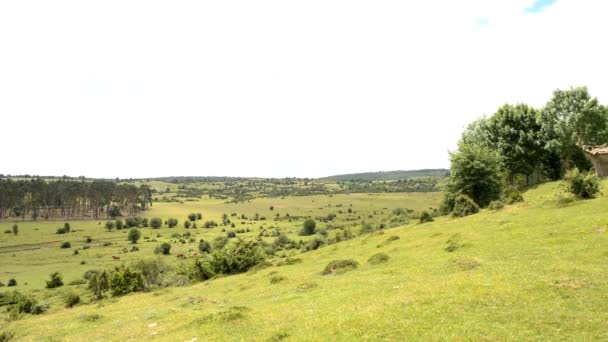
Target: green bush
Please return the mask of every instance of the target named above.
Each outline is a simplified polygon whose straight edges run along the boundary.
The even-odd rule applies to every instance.
[[[115,228],[118,230],[123,229],[124,225],[122,220],[116,220],[115,223]]]
[[[522,202],[524,201],[522,193],[520,191],[513,187],[508,187],[510,188],[505,189],[503,197],[503,202],[508,205],[509,205],[517,203]]]
[[[169,228],[173,228],[177,226],[178,224],[178,220],[174,218],[169,218],[167,222],[167,224]]]
[[[130,228],[128,232],[128,239],[131,243],[135,244],[140,239],[141,235],[141,233],[139,229],[137,228]]]
[[[281,282],[286,279],[285,278],[284,276],[277,275],[273,275],[270,279],[270,284],[276,284]]]
[[[566,182],[568,190],[571,193],[575,196],[580,199],[589,199],[594,198],[598,194],[600,190],[599,185],[599,179],[594,173],[590,172],[581,172],[576,168],[567,172],[564,178]]]
[[[139,227],[142,223],[142,218],[137,216],[138,217],[129,217],[125,219],[125,224],[127,229],[128,228]]]
[[[167,243],[168,242],[163,242],[163,243],[155,248],[155,254],[159,254],[168,255],[170,254],[171,247],[171,244]]]
[[[433,217],[428,212],[424,211],[420,214],[419,221],[420,225],[421,224],[434,221]]]
[[[302,230],[300,231],[300,235],[306,236],[315,234],[316,230],[316,222],[312,219],[307,219],[303,224]]]
[[[470,197],[461,194],[455,198],[454,207],[452,214],[453,217],[462,217],[474,214],[479,212],[480,208]]]
[[[322,275],[337,274],[343,273],[355,269],[359,266],[358,262],[352,259],[348,259],[344,260],[335,260],[330,262],[325,268],[322,273]]]
[[[203,225],[203,227],[208,229],[213,228],[217,226],[217,223],[214,221],[206,221]]]
[[[213,244],[213,249],[215,250],[224,248],[228,243],[228,241],[227,237],[223,236],[219,236],[215,238]]]
[[[95,273],[90,273],[92,274],[89,281],[88,285],[88,289],[92,292],[96,299],[99,300],[103,298],[103,294],[110,289],[110,276],[108,272],[104,270],[104,271],[100,272],[94,271]],[[87,277],[87,273],[85,271],[85,278]],[[86,271],[89,272],[93,272],[93,271]]]
[[[158,228],[162,227],[162,220],[160,218],[156,217],[151,219],[150,220],[150,227],[154,229],[158,229]]]
[[[198,218],[196,213],[190,213],[188,216],[188,220],[191,221],[196,221],[197,219]]]
[[[7,284],[8,287],[12,287],[17,286],[17,282],[16,279],[13,278],[9,279],[9,280]]]
[[[18,235],[19,231],[19,228],[17,224],[14,224],[11,229],[12,229],[12,233],[15,235]]]
[[[252,241],[243,241],[241,240],[236,243],[231,244],[222,249],[216,249],[209,258],[209,265],[214,273],[219,274],[233,274],[245,272],[265,259],[263,251]]]
[[[383,253],[378,253],[373,255],[368,259],[368,262],[373,265],[378,264],[388,261],[390,257],[387,254]]]
[[[71,308],[75,306],[80,303],[80,296],[72,292],[66,295],[64,301],[66,308]]]
[[[162,277],[168,270],[168,268],[164,262],[160,257],[155,259],[141,259],[134,263],[132,267],[141,274],[144,280],[146,288],[150,288],[154,286],[160,286],[162,281]]]
[[[50,288],[49,289],[60,287],[64,285],[61,274],[59,272],[55,272],[50,275],[50,280],[48,281],[46,281],[46,288]]]
[[[64,249],[71,248],[71,243],[66,241],[67,242],[62,242],[60,246],[60,248]]]
[[[8,342],[12,340],[14,336],[14,333],[10,331],[5,331],[1,333],[0,334],[0,342]]]
[[[488,209],[493,210],[499,210],[503,208],[504,207],[504,203],[501,201],[496,200],[494,201],[493,201],[489,204]]]
[[[363,223],[360,230],[360,234],[364,234],[371,233],[375,230],[374,229],[372,225],[368,223]]]
[[[323,239],[319,237],[315,237],[313,238],[307,242],[306,246],[306,250],[316,250],[320,248],[327,243],[326,242],[324,239]]]
[[[144,291],[144,280],[142,274],[136,271],[132,271],[128,268],[125,268],[113,273],[110,280],[110,289],[113,296],[118,296],[134,292]]]
[[[202,239],[199,242],[198,248],[199,252],[204,253],[211,253],[212,249],[211,244],[208,242]]]
[[[185,229],[189,229],[191,224],[190,225],[191,221],[187,220],[185,220],[184,223],[184,227]]]
[[[110,231],[115,228],[115,224],[114,221],[107,221],[105,224],[105,228],[109,231]]]
[[[69,230],[66,230],[66,229],[62,227],[63,228],[59,228],[56,230],[56,234],[65,234],[69,232]]]

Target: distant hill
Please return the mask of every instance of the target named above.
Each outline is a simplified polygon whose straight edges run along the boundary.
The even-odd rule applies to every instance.
[[[418,170],[410,170],[384,171],[337,175],[320,178],[321,180],[344,181],[378,181],[397,180],[424,177],[443,177],[448,174],[449,170],[445,169],[422,169]]]

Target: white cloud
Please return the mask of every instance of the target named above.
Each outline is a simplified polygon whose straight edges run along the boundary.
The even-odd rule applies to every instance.
[[[492,113],[501,103],[523,101],[540,107],[557,87],[588,85],[593,96],[608,100],[604,62],[607,56],[601,44],[606,25],[602,17],[607,6],[601,1],[561,0],[538,15],[523,13],[532,1],[479,0],[458,2],[444,0],[436,2],[368,1],[288,1],[178,2],[159,1],[53,2],[0,2],[0,113],[2,120],[0,173],[23,173],[134,177],[172,175],[321,176],[334,173],[448,166],[447,149],[453,149],[463,127],[478,116]],[[477,19],[488,18],[488,24],[478,28]]]

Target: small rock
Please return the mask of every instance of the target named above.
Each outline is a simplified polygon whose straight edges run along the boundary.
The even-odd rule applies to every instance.
[[[156,331],[154,331],[149,334],[151,335],[155,335],[159,333]]]
[[[157,326],[159,324],[157,323],[152,323],[148,325],[148,328],[153,328]]]

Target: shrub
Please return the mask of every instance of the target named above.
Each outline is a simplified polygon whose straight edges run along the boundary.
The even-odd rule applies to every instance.
[[[390,257],[387,254],[383,253],[379,253],[372,255],[368,260],[369,263],[374,265],[382,263],[388,261]]]
[[[143,226],[141,227],[149,227],[149,222],[148,218],[143,218],[142,221],[141,225]]]
[[[434,221],[433,217],[428,212],[424,211],[420,214],[419,221],[420,225],[421,224]]]
[[[303,236],[311,235],[315,234],[316,230],[316,222],[312,219],[308,219],[303,223],[303,227],[301,231],[300,230],[300,235],[305,235]]]
[[[56,230],[56,234],[65,234],[69,232],[69,231],[62,227],[63,228],[59,228]]]
[[[150,227],[154,229],[158,229],[158,228],[162,227],[162,220],[160,218],[156,217],[150,220]]]
[[[12,227],[12,232],[14,235],[18,235],[19,229],[18,225],[16,224],[15,223]]]
[[[202,212],[201,214],[200,212],[196,214],[196,218],[197,220],[201,220],[203,218],[202,216]]]
[[[319,237],[312,238],[314,239],[309,240],[306,246],[306,250],[316,250],[325,245],[326,241],[323,239]]]
[[[115,224],[114,221],[107,221],[105,224],[105,228],[109,231],[110,231],[115,228]]]
[[[178,220],[174,218],[169,218],[167,222],[167,224],[169,228],[173,228],[177,226],[178,222]]]
[[[334,274],[338,274],[346,272],[352,270],[356,269],[359,265],[357,261],[350,259],[344,260],[335,260],[330,262],[325,268],[322,273],[322,275]]]
[[[72,231],[71,230],[71,228],[70,223],[66,222],[65,224],[64,222],[64,226],[63,228],[68,232]]]
[[[496,200],[494,201],[493,201],[489,204],[488,209],[493,210],[499,210],[503,208],[504,207],[504,203],[501,201]]]
[[[198,246],[199,252],[204,253],[211,253],[212,249],[211,244],[208,242],[202,239],[201,239]]]
[[[131,271],[128,267],[113,273],[110,280],[110,289],[113,296],[118,296],[134,292],[144,291],[144,280],[142,274],[135,271]]]
[[[128,240],[132,243],[134,244],[137,243],[141,236],[141,233],[139,229],[137,228],[130,228],[128,232]]]
[[[144,280],[146,288],[150,288],[161,284],[162,276],[168,269],[164,262],[160,257],[155,259],[141,259],[134,263],[133,267],[136,271],[140,272]]]
[[[245,272],[257,264],[264,260],[264,254],[258,246],[253,241],[243,241],[241,240],[236,243],[229,245],[225,248],[215,250],[209,259],[209,264],[211,268],[215,273],[230,274]]]
[[[85,242],[86,243],[91,243],[93,241],[91,237],[86,237]]]
[[[64,249],[71,248],[71,243],[66,241],[67,242],[62,242],[60,246],[60,248]]]
[[[0,334],[0,342],[8,342],[12,340],[14,336],[14,333],[10,331],[5,331],[1,333]]]
[[[80,303],[80,299],[79,295],[76,294],[71,292],[66,295],[64,300],[66,308],[71,308],[75,306]]]
[[[571,193],[575,196],[580,199],[589,199],[594,198],[599,191],[599,178],[594,174],[590,172],[581,172],[576,168],[567,172],[564,178],[566,182],[568,190]]]
[[[87,281],[83,279],[77,279],[72,281],[71,281],[67,284],[70,286],[75,286],[82,285],[87,283]]]
[[[171,246],[169,243],[165,242],[164,241],[161,245],[157,246],[154,252],[157,254],[169,255],[170,254]]]
[[[9,280],[7,284],[8,287],[12,287],[17,286],[17,282],[16,279],[13,278],[9,279]]]
[[[116,220],[115,223],[115,228],[118,230],[123,229],[124,225],[123,226],[123,221],[121,220]]]
[[[203,227],[208,229],[213,228],[217,226],[217,223],[214,221],[206,221],[203,225]]]
[[[139,227],[140,226],[142,222],[142,218],[140,217],[129,217],[125,219],[125,224],[127,229],[128,228]]]
[[[189,229],[190,227],[190,222],[191,221],[188,220],[184,221],[184,227],[185,229]]]
[[[372,225],[368,223],[364,223],[361,227],[360,234],[365,234],[370,233],[374,231],[374,229]]]
[[[228,231],[226,234],[227,238],[236,238],[236,233],[232,231]]]
[[[480,208],[470,197],[461,194],[455,198],[454,207],[452,214],[453,217],[462,217],[474,214],[479,212]]]
[[[188,220],[191,221],[196,221],[197,219],[197,214],[195,213],[190,213],[188,216]]]
[[[281,282],[286,279],[285,278],[284,276],[277,275],[273,275],[270,279],[270,284],[276,284]]]
[[[223,236],[219,236],[215,238],[213,244],[213,249],[215,250],[224,248],[227,245],[228,241],[227,237]]]
[[[59,272],[55,272],[50,275],[50,280],[48,281],[46,281],[46,288],[50,288],[49,289],[60,287],[64,285],[61,274]]]
[[[503,202],[509,205],[521,202],[523,202],[523,197],[521,192],[515,188],[513,187],[509,187],[504,191]]]

